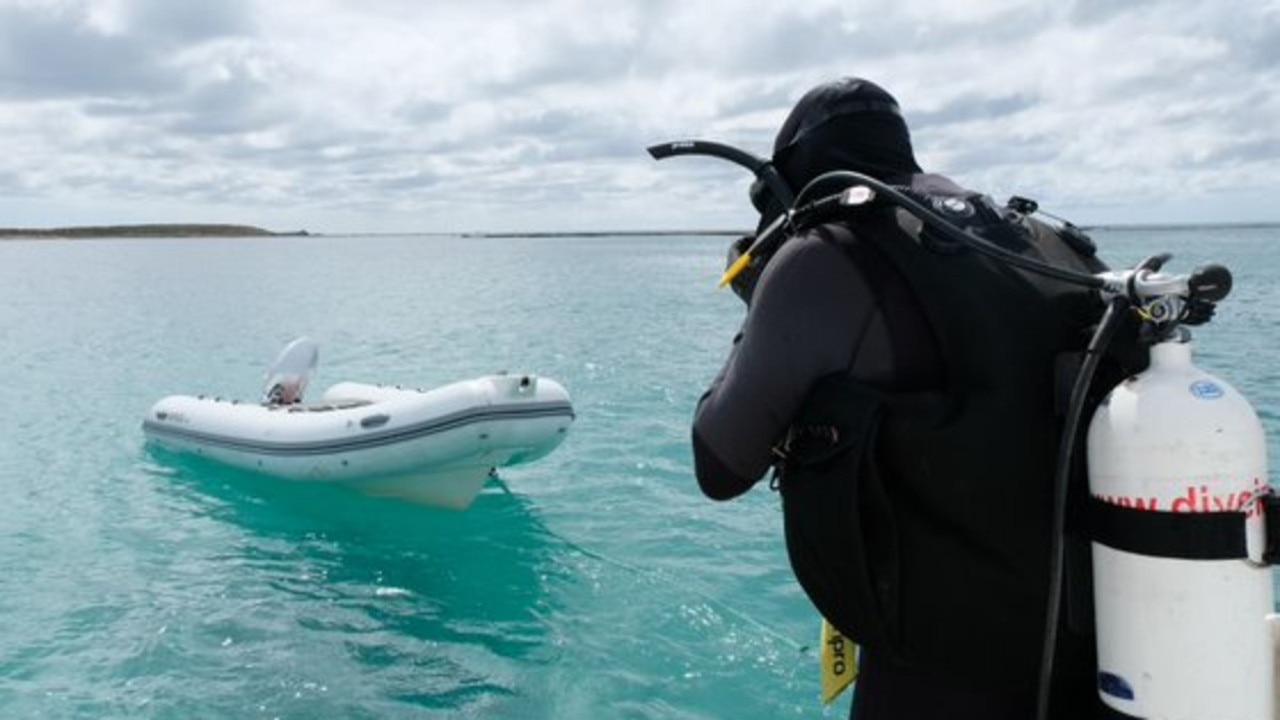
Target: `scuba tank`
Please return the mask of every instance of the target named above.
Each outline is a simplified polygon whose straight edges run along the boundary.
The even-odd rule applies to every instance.
[[[792,233],[812,216],[836,216],[887,203],[916,217],[943,239],[1032,273],[1090,288],[1108,303],[1073,386],[1059,453],[1051,532],[1053,541],[1037,717],[1047,719],[1064,590],[1066,517],[1077,429],[1088,422],[1086,453],[1090,501],[1084,524],[1092,542],[1098,697],[1120,717],[1180,720],[1271,720],[1277,713],[1273,632],[1280,634],[1270,567],[1280,556],[1280,503],[1269,487],[1263,427],[1249,403],[1228,384],[1194,367],[1188,326],[1207,322],[1230,289],[1230,272],[1214,264],[1177,276],[1159,272],[1168,255],[1151,258],[1132,269],[1089,275],[1013,254],[949,222],[917,198],[860,173],[837,171],[818,177],[793,196],[783,187],[788,209],[744,246],[720,283],[727,286],[744,272],[756,272]],[[1113,388],[1090,418],[1086,417],[1094,372],[1125,317],[1141,319],[1141,342],[1149,346],[1150,367]],[[647,148],[655,159],[684,155],[709,155],[740,164],[756,174],[758,185],[774,186],[779,179],[768,162],[733,148],[704,141],[680,141]]]
[[[1254,409],[1233,387],[1194,366],[1189,334],[1174,321],[1151,320],[1158,339],[1150,349],[1150,367],[1115,387],[1096,410],[1087,434],[1088,482],[1094,505],[1091,513],[1094,605],[1098,651],[1098,691],[1105,704],[1133,718],[1269,720],[1274,717],[1273,643],[1265,623],[1275,606],[1272,574],[1265,562],[1265,506],[1270,496],[1264,431]],[[1173,278],[1149,272],[1129,289],[1154,309],[1144,317],[1177,317],[1188,290]]]

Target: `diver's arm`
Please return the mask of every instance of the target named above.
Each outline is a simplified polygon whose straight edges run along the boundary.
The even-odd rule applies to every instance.
[[[792,420],[816,379],[849,368],[857,337],[874,313],[874,301],[870,288],[843,250],[811,233],[789,240],[770,262],[758,283],[742,330],[723,369],[698,404],[693,423],[694,469],[703,492],[713,499],[729,499],[745,492],[767,472],[773,461],[772,447]]]

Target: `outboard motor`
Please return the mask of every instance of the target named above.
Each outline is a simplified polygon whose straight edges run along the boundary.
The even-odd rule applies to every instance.
[[[301,402],[306,387],[315,372],[318,362],[318,344],[304,336],[291,341],[280,353],[266,374],[262,403],[269,405],[287,405]]]
[[[1179,323],[1198,294],[1225,296],[1231,281],[1224,268],[1211,267],[1187,277],[1171,277],[1149,269],[1117,274],[1157,334],[1148,369],[1116,386],[1096,410],[1087,435],[1088,483],[1092,497],[1093,563],[1099,694],[1107,705],[1133,718],[1270,720],[1275,716],[1273,642],[1266,622],[1275,605],[1272,574],[1267,564],[1265,508],[1271,502],[1263,426],[1247,400],[1228,384],[1193,365],[1191,336]]]

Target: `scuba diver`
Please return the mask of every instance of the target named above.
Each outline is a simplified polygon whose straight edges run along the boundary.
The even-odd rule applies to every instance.
[[[788,555],[797,579],[823,617],[862,648],[851,718],[862,720],[929,718],[1027,720],[1043,702],[1046,625],[1055,625],[1049,718],[1109,717],[1095,690],[1095,646],[1086,606],[1070,599],[1088,593],[1087,541],[1067,546],[1065,608],[1058,623],[1045,607],[1059,588],[1050,581],[1054,477],[1072,374],[1102,313],[1102,300],[1081,286],[1027,272],[960,246],[899,208],[880,204],[858,212],[791,214],[799,192],[835,171],[853,171],[894,186],[955,224],[1011,253],[1088,275],[1106,270],[1089,238],[1069,223],[1040,221],[1032,201],[1016,198],[1003,206],[940,175],[924,173],[915,158],[907,125],[895,97],[868,79],[846,78],[817,85],[799,100],[777,133],[772,155],[750,192],[761,219],[756,233],[730,247],[734,291],[747,303],[746,317],[720,372],[698,403],[691,428],[695,470],[701,490],[716,501],[739,497],[773,470],[771,484],[781,495]],[[1146,351],[1115,352],[1099,371],[1103,389],[1143,366]],[[786,239],[743,263],[765,234]]]

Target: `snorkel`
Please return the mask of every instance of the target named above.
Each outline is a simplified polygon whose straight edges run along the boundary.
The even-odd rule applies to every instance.
[[[727,160],[748,169],[782,206],[789,209],[795,201],[791,190],[772,162],[741,149],[717,142],[701,140],[684,140],[653,145],[646,149],[655,160],[684,155],[704,155]],[[787,235],[779,232],[787,223],[788,213],[784,212],[782,216],[773,222],[727,269],[717,286],[723,288],[730,284],[759,258],[766,258]],[[766,237],[773,238],[767,243],[760,242]]]

